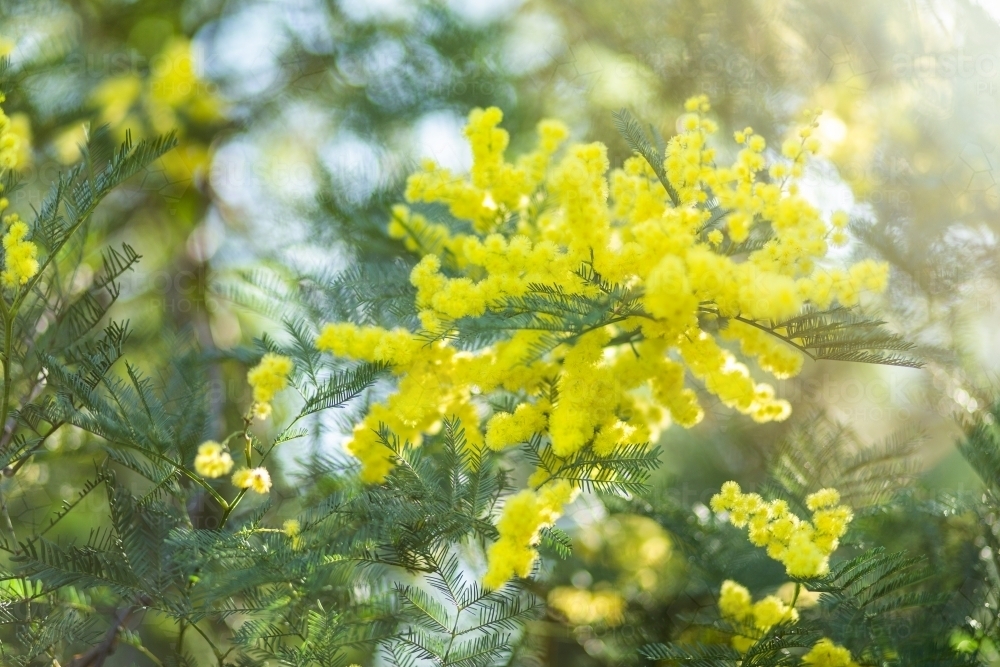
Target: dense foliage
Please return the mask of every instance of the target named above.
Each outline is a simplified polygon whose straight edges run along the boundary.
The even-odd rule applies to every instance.
[[[838,98],[784,101],[780,122],[699,71],[622,108],[611,86],[579,105],[564,104],[565,73],[501,60],[513,34],[437,3],[414,3],[402,19],[336,3],[300,9],[335,26],[331,40],[292,19],[271,79],[242,80],[203,52],[244,9],[143,2],[113,20],[107,8],[67,8],[87,29],[34,50],[24,46],[38,7],[14,7],[0,71],[0,217],[0,365],[0,656],[10,665],[441,665],[635,664],[779,666],[993,665],[1000,662],[999,401],[988,383],[977,384],[960,338],[960,286],[991,246],[960,225],[928,242],[900,216],[832,197],[827,189],[867,183],[831,173],[845,113]],[[803,394],[802,386],[842,387],[885,367],[928,377],[962,409],[952,432],[888,434]],[[356,144],[398,141],[400,129],[443,110],[463,120],[459,136],[472,160],[457,166],[447,156],[395,163]],[[927,474],[927,443],[955,440],[968,493]],[[67,76],[80,53],[145,58],[94,78]],[[375,179],[337,157],[359,152],[381,166]],[[256,165],[251,177],[228,173],[242,149]],[[927,270],[940,271],[947,295],[927,283]],[[492,86],[458,87],[463,72]],[[587,2],[573,20],[597,25]],[[292,112],[307,138],[286,135]],[[304,156],[309,140],[321,145],[322,160]],[[616,46],[619,38],[596,30],[594,40]],[[767,61],[756,76],[781,78]]]

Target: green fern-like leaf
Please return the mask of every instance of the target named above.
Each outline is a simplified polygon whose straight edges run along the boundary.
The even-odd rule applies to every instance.
[[[646,160],[667,192],[674,206],[679,206],[680,200],[675,188],[669,182],[664,167],[664,146],[657,147],[649,140],[639,123],[627,109],[622,108],[612,114],[615,126],[631,148]]]

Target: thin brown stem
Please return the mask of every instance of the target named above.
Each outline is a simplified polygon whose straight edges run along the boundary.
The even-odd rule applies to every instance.
[[[107,631],[102,641],[85,652],[75,656],[69,667],[100,667],[117,648],[121,631],[126,628],[136,614],[147,607],[150,600],[140,600],[138,603],[118,612],[114,621]]]

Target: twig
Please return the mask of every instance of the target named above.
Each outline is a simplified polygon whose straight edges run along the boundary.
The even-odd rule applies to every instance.
[[[115,621],[105,634],[101,642],[91,648],[84,653],[75,655],[69,667],[102,667],[109,656],[113,654],[117,647],[121,631],[129,624],[135,615],[146,608],[152,601],[143,595],[138,603],[117,612]]]

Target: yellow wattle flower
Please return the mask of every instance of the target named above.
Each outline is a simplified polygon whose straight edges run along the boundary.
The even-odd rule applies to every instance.
[[[24,154],[24,149],[22,135],[14,125],[11,119],[0,108],[0,175],[4,172],[18,167],[19,160]],[[3,95],[0,93],[0,102],[4,101]]]
[[[553,525],[562,513],[564,505],[571,501],[578,491],[568,482],[561,480],[548,484],[537,492],[527,489],[521,491],[507,499],[497,526],[500,538],[488,549],[488,569],[482,582],[485,586],[495,589],[500,587],[514,576],[527,577],[538,555],[534,548],[540,540],[540,531],[544,528]]]
[[[233,460],[228,452],[224,451],[221,445],[214,441],[207,441],[200,445],[194,461],[195,471],[200,475],[207,478],[217,478],[228,474],[233,466]]]
[[[814,667],[859,667],[852,657],[848,649],[837,645],[827,638],[823,638],[812,647],[808,653],[802,657],[802,664]]]
[[[767,596],[754,603],[750,591],[733,580],[725,580],[721,587],[718,605],[722,617],[733,625],[737,632],[731,638],[731,645],[741,652],[745,652],[765,633],[777,624],[785,622],[796,623],[799,617],[796,610],[775,596]]]
[[[783,563],[789,576],[799,578],[822,576],[829,571],[829,555],[839,546],[839,538],[845,534],[853,514],[847,505],[839,505],[840,495],[835,489],[825,488],[806,497],[807,507],[813,512],[811,521],[804,520],[791,513],[786,502],[781,500],[766,502],[758,494],[744,494],[736,481],[725,482],[719,492],[710,501],[711,509],[717,513],[728,513],[728,521],[738,528],[748,527],[748,537],[753,544],[766,548],[769,556]]]
[[[626,602],[623,596],[617,591],[605,590],[591,591],[570,586],[560,586],[551,590],[547,600],[550,607],[564,614],[569,622],[575,625],[591,625],[602,623],[610,628],[623,624],[626,607]]]
[[[268,470],[262,467],[252,468],[242,468],[233,473],[232,480],[233,485],[240,488],[249,489],[260,494],[265,494],[269,492],[272,483]]]
[[[30,229],[15,212],[2,218],[6,230],[2,238],[3,252],[3,268],[0,272],[0,281],[7,289],[16,289],[24,285],[38,273],[40,266],[37,259],[38,249],[36,245],[27,239]],[[0,176],[7,171],[24,165],[30,158],[30,127],[26,116],[17,113],[13,119],[9,117],[0,108]],[[0,212],[10,204],[6,198],[0,198]],[[0,102],[5,100],[0,93]]]
[[[292,549],[298,549],[301,543],[301,539],[300,535],[301,529],[301,525],[299,521],[295,519],[289,519],[283,522],[282,533],[291,540]]]
[[[39,264],[37,257],[37,246],[26,239],[30,228],[15,214],[10,214],[2,219],[7,229],[2,239],[4,254],[4,266],[0,276],[0,282],[9,289],[15,289],[24,285],[39,272]]]
[[[783,421],[792,410],[769,383],[757,381],[732,347],[780,380],[800,371],[802,354],[751,326],[797,316],[805,306],[855,305],[864,293],[885,289],[888,266],[867,260],[844,269],[824,268],[830,236],[846,227],[844,213],[826,219],[799,191],[798,179],[819,145],[811,136],[815,118],[783,147],[786,157],[765,155],[767,142],[748,127],[734,137],[741,146],[732,165],[719,165],[709,139],[718,128],[703,95],[687,101],[680,132],[669,140],[662,165],[674,192],[668,192],[654,168],[636,154],[610,173],[606,146],[598,143],[563,145],[569,131],[555,120],[538,123],[535,149],[512,161],[505,156],[510,140],[498,108],[472,110],[465,131],[474,160],[468,175],[455,174],[427,159],[407,181],[406,202],[440,204],[462,223],[461,227],[432,221],[403,204],[393,207],[387,233],[418,256],[410,275],[422,331],[326,323],[315,343],[318,350],[349,359],[389,364],[397,386],[357,424],[345,448],[361,462],[360,478],[366,483],[381,483],[394,465],[377,434],[380,424],[416,446],[448,417],[458,417],[470,448],[502,450],[532,440],[562,459],[588,448],[599,458],[653,441],[671,421],[690,428],[705,415],[688,377],[727,406],[758,422]],[[456,322],[520,303],[540,293],[564,296],[570,306],[582,297],[598,298],[609,283],[632,295],[631,305],[610,323],[578,332],[554,347],[547,339],[547,327],[559,330],[560,314],[533,313],[539,321],[475,350],[460,350],[451,343]],[[757,497],[732,510],[736,524],[749,527],[750,538],[797,574],[822,572],[850,514],[827,507],[809,523]],[[532,491],[510,497],[499,540],[491,549],[487,582],[493,586],[530,571],[538,529],[548,521]],[[489,412],[480,397],[501,389],[521,397],[513,412]],[[738,245],[759,231],[770,234],[769,242],[741,251]],[[716,219],[705,205],[710,194],[727,215]],[[531,484],[545,484],[546,475],[536,472]]]
[[[271,413],[271,402],[276,394],[288,386],[288,377],[294,367],[291,358],[273,353],[266,353],[258,364],[247,372],[247,380],[253,391],[254,404],[253,409],[254,416],[259,419],[266,419]]]
[[[410,274],[422,325],[438,333],[456,319],[481,316],[493,305],[524,296],[539,285],[571,295],[588,295],[592,290],[577,273],[584,262],[606,280],[633,286],[646,314],[579,336],[546,357],[524,364],[543,335],[537,331],[514,331],[509,340],[459,355],[446,341],[427,346],[416,333],[338,323],[325,326],[316,347],[343,357],[391,363],[399,379],[398,389],[366,418],[346,447],[362,461],[362,479],[378,483],[391,468],[384,449],[371,434],[380,422],[414,443],[445,415],[460,414],[471,444],[500,449],[547,432],[554,452],[564,457],[593,442],[608,454],[617,446],[650,440],[667,418],[686,427],[699,423],[704,413],[685,377],[689,373],[725,405],[762,422],[786,419],[791,407],[767,383],[757,382],[720,340],[737,340],[743,353],[780,380],[799,373],[803,357],[797,350],[739,321],[713,334],[699,328],[707,305],[721,317],[769,321],[796,315],[804,305],[856,304],[863,292],[885,289],[887,265],[864,260],[845,271],[818,267],[828,250],[827,235],[847,225],[842,211],[827,221],[799,193],[795,179],[817,146],[809,141],[814,121],[787,144],[788,159],[766,164],[764,139],[748,127],[735,137],[744,146],[731,166],[718,166],[708,140],[717,125],[704,116],[710,106],[703,96],[688,100],[682,132],[670,140],[663,165],[681,203],[676,207],[644,158],[635,155],[609,174],[606,150],[600,143],[570,145],[556,157],[569,132],[557,121],[539,123],[537,148],[511,163],[504,156],[510,137],[498,126],[504,115],[496,108],[473,110],[465,132],[475,160],[466,179],[428,161],[407,181],[407,201],[441,203],[475,231],[460,234],[401,205],[394,206],[388,232],[421,257]],[[529,396],[517,416],[496,415],[483,430],[471,395],[502,388]],[[774,239],[739,261],[725,249],[745,239],[762,218],[770,223]],[[698,206],[710,191],[729,214],[711,230],[703,232],[711,214]],[[543,409],[539,404],[545,381],[557,377],[560,401]],[[623,331],[636,331],[636,339],[623,346],[608,343]],[[648,386],[654,400],[638,396]],[[757,178],[770,170],[772,182]]]

